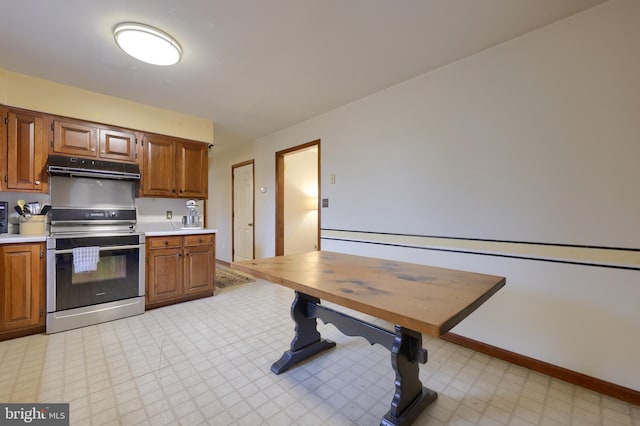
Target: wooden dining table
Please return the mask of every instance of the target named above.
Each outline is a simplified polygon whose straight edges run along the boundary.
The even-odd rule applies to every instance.
[[[290,347],[270,369],[276,374],[280,374],[304,360],[337,345],[332,341],[322,338],[317,329],[317,319],[332,324],[345,335],[363,337],[373,344],[379,344],[391,351],[391,363],[396,375],[395,390],[390,409],[381,420],[381,425],[410,425],[428,405],[437,399],[437,393],[423,386],[419,378],[419,364],[427,362],[427,351],[422,346],[422,334],[435,337],[443,335],[475,310],[506,284],[504,277],[374,258],[322,251],[237,262],[231,264],[232,268],[292,289],[295,293],[290,313],[295,323],[295,334]],[[395,324],[394,330],[389,330],[335,309],[321,305],[321,299]]]

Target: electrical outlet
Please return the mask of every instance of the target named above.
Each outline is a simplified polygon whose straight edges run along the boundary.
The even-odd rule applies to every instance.
[[[172,219],[172,212],[171,210],[167,210],[166,213],[166,219]]]

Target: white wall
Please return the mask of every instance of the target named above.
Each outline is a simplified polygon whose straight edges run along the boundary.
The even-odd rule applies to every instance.
[[[640,371],[635,360],[640,359],[640,312],[634,305],[640,298],[640,260],[615,259],[616,250],[591,263],[632,269],[589,266],[573,261],[572,245],[599,246],[640,250],[640,200],[637,189],[640,178],[640,25],[640,1],[615,0],[260,139],[243,152],[230,153],[214,160],[218,228],[224,228],[230,211],[230,164],[255,158],[256,188],[269,187],[267,194],[256,193],[256,257],[273,256],[275,244],[274,152],[319,138],[322,144],[322,198],[329,198],[330,207],[322,210],[322,248],[503,275],[507,277],[507,286],[456,329],[456,333],[640,391]],[[448,237],[463,246],[475,239],[547,244],[561,263],[536,260],[550,257],[526,255],[519,259],[436,250],[432,247],[403,248],[369,243],[350,243],[327,237],[331,229],[377,233],[390,233]],[[228,261],[231,251],[219,248],[218,255]],[[329,175],[336,174],[336,184],[330,184]]]

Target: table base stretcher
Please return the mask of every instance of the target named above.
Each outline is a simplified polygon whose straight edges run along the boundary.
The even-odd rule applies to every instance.
[[[298,363],[321,352],[336,346],[335,342],[322,338],[317,329],[317,319],[321,319],[326,324],[332,324],[345,335],[364,337],[371,344],[379,344],[391,351],[391,364],[396,375],[395,382],[395,390],[390,409],[381,420],[381,425],[407,425],[413,423],[423,410],[437,398],[437,393],[423,386],[419,378],[419,363],[427,363],[427,352],[422,346],[422,335],[415,331],[396,325],[393,332],[321,305],[318,298],[296,291],[291,310],[291,315],[296,324],[295,333],[290,350],[286,351],[279,360],[272,365],[271,370],[276,374],[282,373]]]

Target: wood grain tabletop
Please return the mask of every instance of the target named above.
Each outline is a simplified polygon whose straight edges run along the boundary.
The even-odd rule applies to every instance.
[[[450,269],[322,251],[306,253],[231,263],[232,268],[292,289],[390,322],[428,335],[437,337],[450,330],[505,285],[506,279],[502,277]]]

